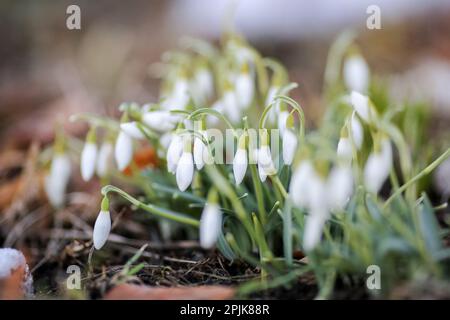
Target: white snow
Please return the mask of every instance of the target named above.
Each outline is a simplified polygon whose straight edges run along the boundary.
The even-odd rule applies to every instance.
[[[26,263],[25,258],[21,252],[17,250],[10,248],[0,248],[0,279],[9,277],[13,271],[20,267],[26,267]]]

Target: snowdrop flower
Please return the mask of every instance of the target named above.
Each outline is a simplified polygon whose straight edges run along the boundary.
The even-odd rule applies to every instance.
[[[357,149],[361,149],[362,143],[363,143],[364,133],[363,128],[355,113],[356,112],[354,112],[351,117],[351,127],[352,137],[354,142]]]
[[[93,235],[93,240],[94,246],[96,250],[100,250],[105,244],[110,233],[111,227],[111,219],[109,209],[109,200],[105,197],[102,202],[101,209],[99,213],[94,226]]]
[[[249,106],[253,99],[254,93],[254,85],[252,77],[249,71],[248,64],[244,64],[240,73],[236,79],[236,94],[240,108],[243,109]]]
[[[293,119],[292,115],[289,115],[286,121],[286,127],[282,136],[282,145],[283,151],[282,149],[283,160],[286,165],[291,165],[297,150],[298,143],[298,139],[293,129]]]
[[[126,134],[135,139],[144,139],[145,137],[144,133],[143,133],[138,124],[136,121],[132,121],[132,122],[121,123],[120,126],[121,130],[125,132]]]
[[[204,143],[199,137],[195,137],[194,140],[193,154],[194,158],[194,162],[196,166],[197,170],[201,170],[204,166],[208,155],[208,151],[207,147]],[[207,139],[207,135],[205,130],[199,130],[199,133],[206,139]]]
[[[351,160],[352,158],[352,147],[350,139],[349,140],[348,136],[342,136],[341,134],[341,137],[338,143],[337,150],[337,154],[339,158],[347,160]]]
[[[167,110],[180,109],[184,109],[189,102],[190,97],[189,94],[189,85],[187,81],[184,77],[181,77],[175,81],[172,91],[169,97],[163,105],[165,106]]]
[[[233,172],[235,179],[236,185],[239,185],[243,180],[244,179],[248,164],[247,154],[246,147],[246,135],[244,134],[240,137],[238,145],[238,149],[233,160]]]
[[[329,215],[328,204],[326,200],[326,185],[323,179],[313,169],[310,173],[309,178],[308,192],[309,200],[308,198],[309,211],[309,215],[306,221],[303,242],[304,249],[307,251],[311,251],[320,241],[323,227]]]
[[[201,216],[200,223],[200,243],[201,247],[205,249],[209,249],[213,247],[216,242],[219,235],[221,231],[222,225],[222,214],[219,206],[217,203],[217,192],[214,190],[213,192],[214,196],[209,195],[207,204],[205,206]],[[214,201],[209,200],[214,197]]]
[[[378,193],[389,174],[392,166],[392,150],[391,143],[388,138],[383,138],[380,142],[380,150],[374,152],[370,154],[366,163],[364,170],[364,180],[367,190],[374,193]]]
[[[123,131],[121,130],[117,138],[115,146],[115,157],[117,165],[119,170],[122,171],[126,168],[131,161],[133,156],[133,142],[131,137]]]
[[[286,128],[286,122],[289,117],[289,112],[286,110],[284,110],[280,112],[278,118],[278,128],[280,131],[280,133],[283,137],[284,132]],[[274,108],[273,106],[272,109]]]
[[[275,97],[279,92],[280,88],[277,86],[271,86],[268,91],[267,96],[265,103],[265,106],[269,106],[273,101]],[[275,104],[277,105],[272,106],[267,117],[268,121],[272,123],[274,123],[279,111],[279,103]]]
[[[86,142],[82,151],[81,158],[81,174],[84,181],[89,181],[93,176],[95,172],[96,161],[97,155],[97,147],[95,141],[95,130],[93,127],[88,133]]]
[[[352,172],[350,166],[346,165],[342,165],[333,168],[330,173],[327,180],[327,189],[326,194],[328,198],[328,205],[331,210],[342,210],[347,203],[353,191],[353,177]]]
[[[308,207],[309,203],[309,194],[308,196],[309,188],[309,181],[313,171],[314,170],[312,164],[309,160],[303,160],[298,166],[294,172],[291,181],[289,189],[289,193],[291,198],[293,202],[296,206],[304,208]]]
[[[195,75],[195,85],[196,91],[198,95],[203,97],[203,98],[207,99],[211,98],[214,92],[214,83],[213,76],[209,70],[207,68],[203,67],[198,70]]]
[[[45,190],[48,198],[51,204],[56,208],[60,207],[64,204],[67,185],[69,181],[71,173],[71,165],[69,157],[64,153],[60,152],[56,152],[52,160],[50,171],[50,174],[46,177],[45,182]]]
[[[358,114],[364,121],[369,122],[373,119],[375,115],[373,110],[370,104],[370,101],[368,97],[358,92],[354,91],[352,91],[350,97],[350,102],[355,110]]]
[[[112,143],[108,142],[104,142],[101,146],[99,151],[97,163],[96,168],[96,172],[99,177],[103,177],[106,176],[107,172],[109,171],[113,152],[113,147]]]
[[[173,134],[172,139],[167,150],[167,164],[168,172],[175,174],[177,167],[179,161],[183,151],[183,140],[181,136],[177,134]]]
[[[368,66],[366,62],[362,56],[358,54],[353,54],[347,58],[344,64],[343,69],[344,81],[347,87],[351,91],[355,91],[363,93],[366,93],[368,88],[370,76],[370,71]]]
[[[306,217],[305,227],[304,231],[303,242],[303,246],[306,252],[313,250],[317,245],[320,241],[323,230],[326,220],[324,217],[325,214],[322,212],[311,212],[311,214]]]
[[[236,95],[234,91],[230,90],[226,90],[223,96],[223,111],[229,118],[231,122],[236,123],[240,121],[240,110]]]
[[[267,130],[263,130],[261,141],[261,146],[259,150],[257,159],[258,163],[258,169],[261,181],[265,181],[267,176],[270,176],[276,174],[276,170],[272,159],[271,152],[269,145],[268,146],[269,140],[269,136]]]
[[[191,141],[190,137],[185,137],[183,141],[183,146],[184,150],[178,162],[176,170],[176,180],[178,187],[181,191],[185,191],[191,184],[193,179],[194,169],[194,165],[193,158],[191,150],[192,146],[191,145]]]
[[[179,120],[179,116],[171,114],[169,111],[159,110],[149,111],[143,113],[142,117],[142,121],[151,129],[158,132],[166,132],[174,129],[176,125]]]

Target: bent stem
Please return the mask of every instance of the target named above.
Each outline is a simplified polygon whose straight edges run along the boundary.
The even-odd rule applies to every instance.
[[[150,204],[146,204],[138,200],[119,188],[111,185],[108,185],[103,187],[101,191],[102,195],[106,197],[111,191],[118,194],[131,203],[137,207],[158,216],[178,222],[182,223],[196,227],[199,227],[199,221],[177,212],[166,209]]]

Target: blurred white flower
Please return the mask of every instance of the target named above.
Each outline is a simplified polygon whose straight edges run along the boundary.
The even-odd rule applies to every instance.
[[[393,160],[391,143],[389,139],[385,138],[380,142],[381,150],[372,152],[369,156],[364,169],[364,182],[366,187],[368,191],[375,193],[379,192],[382,186],[389,175],[392,165]]]
[[[298,143],[298,139],[297,136],[292,129],[288,128],[287,127],[284,131],[282,138],[282,145],[283,151],[282,149],[283,160],[286,165],[291,165],[297,150]]]
[[[158,132],[166,132],[174,129],[176,125],[180,120],[179,116],[172,114],[169,111],[158,110],[152,111],[144,112],[142,116],[142,121],[151,129]]]
[[[374,111],[373,111],[368,97],[358,92],[354,91],[352,91],[350,97],[350,102],[354,109],[358,114],[364,121],[369,122],[373,119],[374,115]]]
[[[362,56],[358,54],[353,54],[346,59],[343,68],[344,81],[349,91],[355,91],[363,93],[367,92],[370,79],[370,71],[368,66],[366,62]]]
[[[331,171],[328,177],[327,183],[327,187],[326,196],[327,194],[329,208],[332,210],[341,210],[344,208],[353,192],[353,177],[351,167],[347,165],[342,165],[338,166],[335,166]]]
[[[338,143],[337,150],[337,154],[341,159],[350,160],[352,159],[352,148],[350,139],[347,137],[341,137]]]
[[[101,210],[99,213],[94,226],[93,235],[93,240],[94,246],[96,250],[100,250],[104,245],[105,244],[110,233],[111,227],[111,223],[110,212],[108,211]]]
[[[204,208],[201,218],[200,223],[200,244],[202,248],[207,249],[212,248],[215,244],[220,233],[222,226],[222,214],[218,205],[214,203],[208,204]]]
[[[265,107],[269,106],[273,101],[276,96],[279,92],[280,88],[277,86],[271,86],[268,91],[265,103]],[[279,103],[276,103],[269,111],[268,115],[267,116],[267,120],[271,123],[275,123],[275,121],[278,115],[279,109]]]
[[[224,112],[226,116],[228,116],[231,122],[236,123],[240,121],[241,119],[241,114],[238,102],[236,96],[235,92],[231,91],[232,90],[228,90],[224,93],[223,100],[223,112]]]
[[[278,129],[280,130],[280,134],[283,136],[284,132],[286,128],[286,122],[289,116],[289,112],[285,110],[284,110],[280,112],[278,116]]]
[[[89,181],[93,176],[95,172],[95,168],[97,159],[97,147],[95,143],[93,142],[86,142],[82,151],[81,158],[81,174],[84,181]]]
[[[189,102],[189,85],[185,78],[181,78],[177,80],[176,79],[173,89],[172,93],[169,98],[167,103],[168,107],[168,110],[179,109],[185,109],[185,108]]]
[[[116,141],[115,148],[115,159],[119,170],[122,171],[126,168],[131,161],[133,156],[133,143],[132,138],[123,131],[120,131]]]
[[[173,174],[176,172],[177,166],[183,151],[183,140],[181,136],[177,134],[173,134],[172,139],[167,150],[167,164],[168,172],[173,173]]]
[[[121,123],[120,126],[121,130],[125,132],[126,134],[135,139],[144,139],[145,137],[144,133],[141,130],[138,126],[138,124],[136,121],[132,121],[132,122]]]
[[[45,190],[48,198],[51,204],[56,208],[60,207],[64,204],[65,198],[66,189],[70,178],[71,172],[71,165],[69,157],[63,153],[58,153],[53,156],[49,175],[45,179]]]
[[[109,142],[104,142],[101,146],[98,155],[97,163],[96,168],[96,172],[99,177],[103,177],[107,174],[111,167],[112,158],[113,150],[113,145]]]
[[[246,172],[248,164],[247,153],[245,147],[243,148],[238,148],[238,149],[233,160],[233,171],[235,179],[236,185],[238,185],[242,182]]]
[[[325,181],[313,170],[309,173],[308,198],[309,215],[306,221],[303,242],[304,249],[307,251],[313,250],[320,241],[324,224],[329,216],[329,210],[327,200],[327,190]]]
[[[236,94],[239,105],[241,109],[247,108],[253,100],[254,92],[254,86],[253,79],[247,68],[247,70],[242,71],[237,77],[236,82]]]
[[[309,197],[308,193],[309,189],[309,181],[313,171],[313,166],[309,160],[303,160],[298,166],[295,170],[290,182],[289,193],[291,198],[293,202],[296,206],[304,208],[308,207],[309,203]]]
[[[206,100],[211,98],[214,92],[214,83],[213,76],[210,71],[206,68],[201,68],[196,72],[195,77],[195,89],[197,93],[197,95]]]
[[[325,213],[316,211],[317,212],[312,212],[306,217],[304,233],[303,240],[303,247],[306,252],[313,250],[321,240],[322,231],[326,221],[323,217]]]
[[[362,126],[355,113],[353,113],[351,117],[351,127],[353,140],[357,149],[361,149],[362,144],[363,142],[364,134]]]

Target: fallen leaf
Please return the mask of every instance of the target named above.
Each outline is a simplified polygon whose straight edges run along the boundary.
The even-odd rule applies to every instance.
[[[235,291],[234,287],[216,285],[208,286],[186,287],[156,287],[128,284],[122,284],[113,288],[105,295],[104,299],[109,300],[224,300],[233,298]]]

